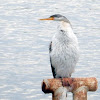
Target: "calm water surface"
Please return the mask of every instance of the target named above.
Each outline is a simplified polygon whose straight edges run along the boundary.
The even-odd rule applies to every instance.
[[[49,42],[50,42],[52,37],[57,30],[56,28],[58,24],[57,22],[40,21],[37,19],[48,17],[53,14],[61,14],[67,17],[71,22],[73,26],[73,29],[77,36],[79,41],[80,49],[80,59],[77,65],[75,73],[73,73],[72,77],[96,77],[98,80],[98,84],[100,84],[100,8],[99,3],[100,5],[100,0],[45,0],[0,0],[0,100],[51,100],[51,94],[44,94],[41,90],[41,83],[43,79],[48,78],[52,78],[52,75],[49,60],[48,48]],[[100,100],[100,85],[98,85],[98,90],[95,92],[88,92],[88,100]],[[72,95],[70,92],[68,95],[69,100],[72,100]]]

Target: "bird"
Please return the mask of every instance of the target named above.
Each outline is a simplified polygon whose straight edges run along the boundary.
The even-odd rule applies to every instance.
[[[39,19],[42,20],[50,20],[60,22],[57,24],[59,24],[57,29],[59,30],[54,34],[54,37],[53,35],[52,39],[49,46],[49,50],[50,60],[52,72],[54,78],[70,78],[75,69],[77,63],[79,58],[79,47],[78,40],[76,35],[73,31],[72,25],[71,24],[69,20],[64,16],[60,14],[55,14],[47,18]]]

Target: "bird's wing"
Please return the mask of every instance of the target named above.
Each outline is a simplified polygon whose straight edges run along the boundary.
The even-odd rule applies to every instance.
[[[49,47],[49,53],[53,52],[52,51],[52,42],[51,40]]]
[[[52,72],[54,79],[56,76],[55,68],[53,67],[51,58],[50,56],[50,60]],[[53,52],[52,51],[52,41],[49,46],[49,53]]]
[[[52,72],[54,78],[56,78],[56,74],[55,69],[52,65],[51,57],[50,56],[50,60]]]

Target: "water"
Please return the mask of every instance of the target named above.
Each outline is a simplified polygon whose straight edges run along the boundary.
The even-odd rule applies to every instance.
[[[95,92],[88,92],[88,100],[99,100],[100,96],[100,66],[99,68],[100,62],[100,34],[99,36],[100,30],[100,15],[99,10],[100,12],[100,6],[99,8],[100,1],[98,0],[58,0],[23,0],[0,0],[0,100],[51,100],[51,94],[44,94],[41,90],[41,83],[43,79],[48,78],[52,78],[52,75],[49,61],[48,46],[54,33],[56,32],[57,22],[40,21],[37,19],[48,17],[54,14],[61,14],[67,17],[71,22],[72,23],[74,32],[77,33],[78,41],[79,39],[80,51],[80,59],[77,65],[76,70],[72,77],[96,77],[98,81],[98,90]],[[72,98],[71,94],[69,93],[69,97],[67,97],[71,100]]]

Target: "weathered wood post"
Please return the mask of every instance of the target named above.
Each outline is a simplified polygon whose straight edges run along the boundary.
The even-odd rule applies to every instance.
[[[57,79],[58,78],[52,79],[47,79],[43,80],[42,85],[42,91],[45,93],[52,93],[52,100],[66,100],[67,98],[67,92],[72,92],[73,94],[73,100],[87,100],[87,92],[90,91],[96,91],[97,89],[97,82],[96,78],[90,77],[92,78],[65,78],[59,79],[61,78]]]

